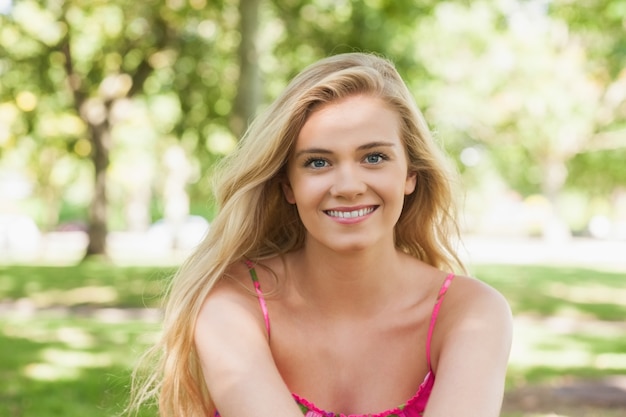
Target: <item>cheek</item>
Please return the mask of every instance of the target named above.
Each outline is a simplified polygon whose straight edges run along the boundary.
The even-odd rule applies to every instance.
[[[329,190],[332,185],[327,177],[321,176],[313,176],[299,177],[295,176],[291,181],[290,186],[285,194],[286,198],[291,196],[292,200],[287,200],[292,204],[296,204],[300,210],[314,210],[324,203],[329,194]]]

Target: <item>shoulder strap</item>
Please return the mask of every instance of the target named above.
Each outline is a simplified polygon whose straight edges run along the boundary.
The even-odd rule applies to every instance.
[[[443,283],[439,291],[436,302],[433,309],[431,316],[430,323],[427,336],[426,347],[427,360],[428,364],[430,370],[432,370],[431,361],[431,356],[430,351],[432,336],[433,332],[439,311],[445,295],[451,283],[455,276],[452,272],[446,278]]]
[[[249,270],[250,275],[258,298],[262,313],[264,317],[265,324],[268,338],[269,340],[270,332],[270,324],[268,311],[266,301],[263,293],[261,289],[257,274],[254,268],[254,264],[249,260],[244,260],[245,263]]]

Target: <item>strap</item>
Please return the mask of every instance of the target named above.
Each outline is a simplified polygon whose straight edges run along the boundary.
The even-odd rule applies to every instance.
[[[446,278],[443,283],[439,291],[436,302],[433,309],[427,336],[426,348],[427,360],[429,368],[432,372],[430,348],[432,337],[433,332],[439,311],[445,295],[451,283],[455,276],[452,272]]]
[[[264,317],[268,340],[270,335],[270,327],[269,316],[266,301],[265,299],[259,283],[258,277],[254,268],[254,264],[249,260],[244,260],[245,263],[249,270],[250,275],[258,298],[262,313]]]

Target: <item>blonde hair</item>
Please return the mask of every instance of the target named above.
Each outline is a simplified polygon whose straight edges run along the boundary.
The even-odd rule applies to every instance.
[[[400,115],[402,137],[407,151],[409,171],[417,173],[416,191],[406,197],[404,207],[395,229],[396,246],[405,252],[437,268],[454,270],[463,267],[452,246],[459,233],[454,219],[452,183],[447,165],[408,89],[392,64],[385,59],[371,54],[349,53],[326,58],[308,67],[292,80],[280,97],[252,123],[236,150],[221,163],[215,187],[219,209],[208,234],[193,254],[180,268],[169,287],[161,340],[146,354],[144,365],[152,369],[146,378],[139,378],[139,370],[135,372],[130,409],[137,410],[141,404],[155,397],[159,397],[159,409],[161,417],[208,417],[215,411],[205,385],[194,344],[194,325],[201,306],[216,281],[223,277],[228,266],[245,258],[256,260],[290,252],[303,246],[306,232],[295,208],[285,200],[281,187],[287,161],[302,127],[310,114],[319,106],[350,96],[360,94],[373,96],[383,100]]]

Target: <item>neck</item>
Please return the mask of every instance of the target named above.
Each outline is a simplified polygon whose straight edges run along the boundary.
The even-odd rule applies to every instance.
[[[375,250],[341,253],[325,250],[321,248],[308,246],[296,254],[292,272],[297,290],[303,298],[318,308],[335,314],[339,313],[371,311],[373,306],[385,304],[385,300],[395,296],[402,287],[402,282],[407,276],[406,268],[401,267],[405,264],[406,257],[393,247],[386,250]]]

